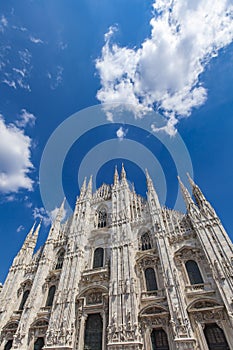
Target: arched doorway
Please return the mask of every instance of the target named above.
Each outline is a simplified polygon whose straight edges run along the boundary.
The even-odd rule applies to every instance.
[[[153,329],[152,334],[151,332],[151,337],[152,349],[155,350],[169,350],[169,347],[168,340],[166,332],[162,329]]]
[[[224,333],[222,329],[215,323],[211,324],[207,324],[205,327],[204,332],[209,349],[210,350],[230,350],[230,348],[228,344]]]
[[[41,350],[43,348],[44,344],[44,338],[40,337],[38,338],[37,338],[36,342],[34,344],[34,350]]]
[[[86,321],[85,333],[84,344],[84,350],[102,350],[102,338],[103,326],[102,319],[99,313],[95,314],[92,314],[88,315],[88,317]]]
[[[4,347],[4,350],[10,350],[11,349],[13,344],[13,340],[11,339],[12,340],[8,340]]]

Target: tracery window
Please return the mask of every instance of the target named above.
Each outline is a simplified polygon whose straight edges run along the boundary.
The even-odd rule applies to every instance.
[[[151,337],[152,349],[155,350],[169,350],[169,347],[168,340],[166,332],[162,329],[153,329],[152,334],[151,332]]]
[[[11,339],[12,340],[8,340],[4,347],[4,350],[10,350],[11,349],[13,344],[13,340]]]
[[[27,291],[24,291],[21,302],[19,308],[19,310],[23,310],[28,297],[30,292],[30,290],[25,290]]]
[[[96,248],[94,252],[93,263],[93,268],[98,268],[103,267],[104,257],[104,249],[100,247],[98,248]]]
[[[149,232],[144,232],[146,233],[142,234],[141,239],[141,250],[143,251],[147,250],[152,249],[151,237],[150,236]]]
[[[103,328],[102,319],[99,313],[95,314],[89,314],[86,323],[85,331],[84,344],[84,350],[102,350],[102,336]]]
[[[48,293],[46,304],[46,307],[51,307],[53,303],[54,295],[55,297],[56,286],[54,285],[50,287]]]
[[[187,260],[185,264],[187,272],[189,277],[190,283],[191,285],[198,284],[203,284],[204,282],[201,274],[197,263],[193,260]]]
[[[147,268],[145,271],[145,275],[147,291],[153,291],[158,290],[156,278],[154,269],[152,268]]]
[[[44,344],[44,338],[40,337],[38,338],[37,338],[36,342],[34,344],[34,350],[41,350],[43,348]]]
[[[65,252],[63,249],[59,252],[56,265],[55,269],[62,269],[64,258]]]
[[[205,326],[204,332],[209,349],[210,350],[229,350],[230,348],[225,337],[223,330],[215,323],[211,324],[209,324]]]
[[[107,223],[107,213],[105,208],[103,208],[99,210],[98,213],[98,228],[101,228],[106,227]]]

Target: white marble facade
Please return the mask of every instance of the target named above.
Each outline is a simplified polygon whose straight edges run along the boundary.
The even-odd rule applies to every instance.
[[[134,350],[138,349],[155,350],[194,350],[222,350],[233,349],[233,264],[232,244],[217,215],[196,184],[190,179],[194,200],[179,179],[181,189],[187,209],[187,214],[161,207],[151,179],[147,172],[147,200],[141,197],[129,188],[123,167],[119,178],[116,169],[113,185],[102,185],[93,195],[91,178],[87,186],[85,180],[73,214],[65,223],[61,223],[64,207],[63,203],[51,228],[44,246],[34,253],[40,225],[31,229],[21,249],[14,260],[0,294],[0,350],[16,349],[21,350],[69,350]]]

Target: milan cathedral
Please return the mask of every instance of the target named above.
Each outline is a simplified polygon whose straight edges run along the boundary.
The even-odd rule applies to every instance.
[[[38,251],[34,253],[40,226],[33,226],[28,234],[22,247],[14,259],[0,294],[0,350],[16,349],[21,350],[172,350],[222,350],[233,349],[233,253],[232,244],[217,214],[200,189],[189,176],[192,192],[192,196],[179,178],[180,187],[187,209],[185,214],[161,206],[150,176],[146,172],[147,184],[147,199],[143,198],[129,187],[124,166],[119,176],[115,169],[113,186],[104,184],[93,194],[91,178],[88,184],[84,180],[73,214],[66,222],[62,221],[65,203],[63,202],[51,227],[46,242]]]

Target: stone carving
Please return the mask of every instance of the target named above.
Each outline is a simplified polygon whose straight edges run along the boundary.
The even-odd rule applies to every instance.
[[[114,186],[104,184],[92,195],[90,181],[88,187],[84,184],[75,206],[74,213],[65,223],[61,222],[64,206],[61,206],[43,247],[33,254],[36,243],[37,233],[33,229],[26,238],[23,246],[15,258],[0,295],[0,308],[1,350],[5,345],[7,339],[14,339],[14,349],[27,349],[39,337],[45,338],[45,347],[77,350],[85,347],[85,330],[90,314],[101,314],[103,329],[103,349],[118,350],[124,348],[130,350],[140,350],[148,340],[153,329],[163,329],[168,335],[170,348],[197,350],[200,325],[207,323],[219,323],[230,340],[233,323],[232,246],[219,219],[211,214],[210,205],[202,196],[195,203],[186,189],[181,185],[187,208],[187,214],[161,207],[151,179],[146,174],[148,187],[147,199],[144,199],[127,185],[125,171],[121,180],[116,172]],[[183,267],[187,260],[195,260],[200,266],[204,283],[188,285],[187,274]],[[93,269],[93,252],[97,246],[104,249],[104,261],[112,263]],[[146,280],[145,272],[146,268],[154,268],[159,289]],[[22,294],[25,290],[30,290],[29,298],[22,311],[17,311]],[[55,294],[51,298],[53,304],[49,307],[45,307],[49,289],[52,285],[56,286]],[[58,252],[63,248],[66,253],[64,259],[56,271]]]

